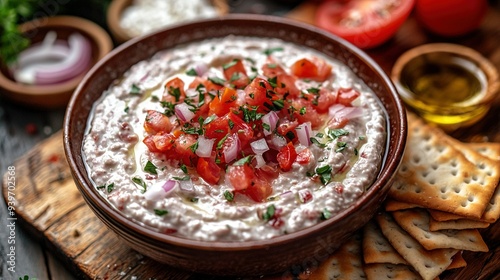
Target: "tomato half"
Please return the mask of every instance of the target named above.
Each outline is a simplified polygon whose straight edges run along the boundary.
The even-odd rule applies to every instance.
[[[323,2],[318,8],[316,15],[316,25],[334,34],[339,36],[361,48],[371,48],[380,45],[392,37],[409,15],[413,7],[415,0],[402,0],[398,1],[384,0],[331,0]]]
[[[441,0],[437,1],[433,0],[417,0],[415,6],[415,14],[418,21],[428,30],[436,34],[449,37],[463,35],[477,28],[480,24],[486,13],[488,5],[487,0]]]

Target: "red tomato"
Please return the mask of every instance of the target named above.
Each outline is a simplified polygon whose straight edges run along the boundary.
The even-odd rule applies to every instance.
[[[207,92],[212,92],[220,90],[223,86],[216,84],[205,78],[198,77],[194,77],[196,78],[189,84],[188,88],[195,89],[200,85],[200,84],[204,86]]]
[[[184,82],[179,78],[174,78],[166,83],[162,99],[164,101],[172,103],[172,104],[181,103],[185,98]]]
[[[197,142],[195,136],[190,134],[182,134],[174,141],[174,153],[168,154],[167,155],[179,160],[181,160],[186,165],[190,166],[194,166],[195,161],[192,161],[196,159],[196,156],[191,147]]]
[[[330,32],[339,36],[361,48],[371,48],[380,45],[392,37],[409,15],[413,7],[415,0],[403,0],[398,2],[382,0],[331,0],[323,2],[318,8],[316,15],[316,25]]]
[[[227,175],[229,180],[235,191],[243,194],[249,197],[253,200],[257,202],[261,202],[265,200],[272,192],[272,187],[269,182],[263,179],[256,176],[253,168],[247,164],[243,164],[245,165],[229,166]]]
[[[270,104],[268,96],[268,91],[273,91],[273,88],[267,80],[257,77],[244,89],[245,93],[246,93],[245,100],[246,103],[251,106],[259,106],[259,109],[264,109],[264,102]]]
[[[337,97],[336,102],[346,106],[351,106],[351,102],[353,101],[360,96],[360,94],[357,90],[350,88],[340,88],[337,93]]]
[[[470,32],[478,27],[481,23],[486,13],[488,5],[487,0],[441,0],[437,1],[433,0],[416,0],[415,9],[415,14],[418,21],[428,30],[436,34],[449,37],[463,35]]]
[[[147,133],[151,134],[155,134],[159,132],[170,132],[172,128],[172,125],[169,118],[161,113],[157,111],[153,110],[148,110],[146,116],[146,118],[144,124],[144,128]]]
[[[196,169],[199,175],[208,183],[214,185],[218,183],[219,181],[222,169],[218,166],[212,158],[199,158],[197,164]]]
[[[223,68],[223,73],[226,80],[237,88],[243,88],[248,84],[250,80],[247,75],[246,71],[243,64],[241,60],[237,59],[224,65]]]
[[[296,76],[300,78],[308,78],[317,81],[323,81],[330,76],[332,67],[327,62],[322,59],[318,58],[310,59],[304,58],[295,62],[291,67],[291,73]]]
[[[298,88],[297,88],[295,84],[296,78],[291,75],[284,73],[277,75],[276,86],[273,90],[281,97],[288,93],[290,97],[295,97],[299,96],[300,92]]]
[[[278,134],[285,137],[289,140],[292,141],[297,139],[296,131],[295,130],[299,123],[298,124],[297,120],[291,121],[284,119],[279,122],[277,129]]]
[[[313,156],[312,153],[309,148],[305,148],[305,149],[298,153],[297,156],[296,161],[300,164],[304,165],[309,163],[312,156]]]
[[[292,142],[290,142],[280,150],[277,156],[277,160],[280,167],[284,172],[291,170],[292,165],[295,161],[297,157],[297,153],[294,146],[293,146]]]
[[[152,139],[156,148],[161,152],[166,152],[170,150],[174,143],[176,138],[173,134],[160,132],[153,136],[152,135]]]
[[[284,73],[286,74],[285,70],[279,65],[275,63],[273,59],[269,57],[267,63],[262,66],[262,68],[264,76],[269,77],[267,78],[272,78]]]
[[[231,88],[225,87],[219,95],[218,95],[210,102],[209,107],[209,115],[213,115],[214,114],[218,116],[223,116],[228,113],[231,109],[231,108],[236,106],[237,95],[236,90]]]

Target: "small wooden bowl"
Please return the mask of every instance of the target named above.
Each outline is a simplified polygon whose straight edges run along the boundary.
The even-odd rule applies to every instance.
[[[93,65],[105,55],[112,50],[113,46],[111,39],[107,33],[99,26],[85,19],[71,16],[59,16],[55,17],[41,18],[20,25],[20,30],[34,43],[42,41],[49,31],[56,31],[58,38],[67,39],[71,33],[77,32],[86,37],[90,41],[92,50],[92,61],[91,65]],[[0,86],[2,89],[2,94],[7,98],[22,104],[39,108],[49,108],[64,107],[69,100],[74,90],[85,74],[84,73],[70,80],[60,83],[52,85],[28,85],[16,82],[6,66],[2,65],[0,73]]]
[[[473,49],[461,45],[446,43],[433,43],[420,46],[407,51],[398,58],[392,70],[392,78],[404,102],[414,111],[428,121],[436,124],[448,131],[452,131],[462,127],[470,126],[484,117],[492,105],[499,89],[499,75],[495,66],[487,59]],[[445,98],[444,90],[439,91],[444,96],[434,96],[433,100],[426,96],[435,91],[428,90],[428,86],[435,83],[429,83],[430,79],[441,85],[452,82],[460,79],[450,80],[450,74],[435,80],[436,76],[428,76],[443,73],[444,69],[457,69],[475,78],[480,86],[475,95],[468,96],[462,100],[457,97],[459,92],[463,93],[465,85],[472,86],[473,82],[463,83],[465,78],[460,80],[462,86],[456,88],[452,95]],[[425,79],[426,90],[422,92],[423,87],[419,86],[419,90],[412,90],[412,85],[417,85],[419,79]],[[414,92],[420,92],[421,96]]]
[[[117,43],[122,43],[129,40],[133,38],[129,33],[120,26],[121,16],[125,8],[133,4],[133,0],[113,0],[109,6],[107,13],[107,23],[111,33],[113,37]],[[227,14],[229,11],[229,7],[227,4],[226,0],[211,0],[213,5],[221,16]]]

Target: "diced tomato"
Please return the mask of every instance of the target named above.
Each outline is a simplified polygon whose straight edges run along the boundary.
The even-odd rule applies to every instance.
[[[148,110],[146,116],[146,118],[144,124],[144,128],[148,134],[155,134],[159,132],[170,132],[172,129],[172,125],[169,118],[160,112],[153,110]]]
[[[208,183],[214,185],[218,183],[220,178],[222,169],[215,163],[214,159],[210,158],[199,158],[197,164],[196,169],[199,175]]]
[[[190,166],[194,166],[196,158],[196,156],[192,148],[197,141],[194,135],[188,134],[182,134],[174,141],[174,152],[171,156],[176,159],[180,160],[186,165]]]
[[[303,58],[298,60],[291,66],[291,70],[292,74],[300,78],[306,78],[311,79],[317,81],[324,81],[331,75],[331,71],[332,67],[324,60],[316,57],[313,59]]]
[[[296,162],[302,165],[307,164],[310,162],[312,155],[313,157],[312,153],[309,148],[305,148],[305,149],[298,153],[297,155]]]
[[[216,84],[205,78],[199,77],[195,77],[195,78],[188,86],[188,88],[195,89],[200,85],[200,84],[204,86],[207,92],[211,92],[213,93],[221,89],[222,89],[223,86]]]
[[[228,119],[232,122],[233,126],[232,124],[231,132],[237,134],[239,139],[240,139],[242,149],[245,149],[246,146],[249,145],[250,141],[253,140],[254,136],[254,131],[252,128],[251,124],[245,122],[237,115],[232,112],[231,112],[226,115]]]
[[[246,188],[245,194],[253,200],[257,202],[262,202],[266,200],[272,193],[272,188],[271,184],[267,181],[256,177],[255,178],[252,185],[247,189]]]
[[[161,152],[166,152],[170,150],[174,143],[176,138],[173,134],[169,133],[160,132],[152,136],[153,141],[156,148]]]
[[[256,202],[261,202],[265,200],[272,192],[272,187],[269,182],[263,179],[259,178],[255,175],[254,170],[249,164],[243,164],[245,165],[230,166],[228,170],[227,177],[229,181],[235,190],[235,191],[246,195]]]
[[[290,142],[280,150],[277,156],[277,160],[280,167],[284,172],[291,170],[292,165],[295,161],[297,157],[297,153],[294,147],[292,142]]]
[[[247,74],[244,66],[241,60],[240,59],[236,59],[231,62],[223,66],[223,73],[226,80],[237,88],[244,88],[250,81]]]
[[[153,139],[153,136],[151,135],[147,135],[143,140],[143,142],[147,147],[150,152],[154,152],[156,153],[161,151],[157,149]]]
[[[286,72],[281,66],[274,62],[274,60],[270,59],[268,59],[267,63],[262,66],[263,73],[265,77],[272,78],[277,76],[280,74],[286,74]]]
[[[291,121],[284,119],[278,123],[277,132],[282,136],[283,136],[290,141],[293,141],[297,140],[296,130],[295,129],[298,125],[298,124],[297,120]]]
[[[217,143],[230,132],[230,128],[229,126],[228,119],[225,115],[224,117],[217,117],[209,123],[205,125],[205,137],[211,139],[215,139],[215,143]]]
[[[223,116],[229,112],[233,107],[237,106],[236,102],[237,96],[236,90],[231,88],[225,87],[219,95],[218,95],[210,102],[209,107],[209,116],[214,114],[218,116]]]
[[[275,165],[267,164],[255,170],[255,172],[258,177],[270,182],[271,181],[275,179],[279,176],[279,171],[277,166]]]
[[[273,92],[273,88],[267,80],[257,77],[247,86],[244,90],[246,94],[245,99],[246,103],[251,106],[259,106],[259,109],[265,109],[264,102],[271,106],[271,102],[269,96]]]
[[[314,107],[318,113],[327,113],[330,106],[334,104],[336,100],[336,98],[335,94],[328,90],[323,88],[321,88],[315,104],[313,104]]]
[[[357,90],[350,88],[340,88],[337,93],[336,103],[338,103],[342,104],[346,106],[351,106],[351,102],[353,101],[360,96],[360,94]]]
[[[292,106],[295,108],[294,112],[294,116],[300,123],[311,122],[312,128],[316,129],[324,125],[325,119],[325,115],[318,113],[315,107],[310,100],[301,99],[297,99],[292,102]],[[305,114],[300,112],[305,111]]]
[[[176,77],[166,83],[163,94],[162,101],[171,102],[169,103],[175,104],[183,102],[185,98],[184,82],[179,78]]]
[[[291,97],[298,97],[300,93],[299,89],[298,89],[295,84],[296,78],[291,75],[284,73],[277,75],[276,85],[277,85],[274,89],[274,90],[278,95],[282,97],[286,94],[287,94]]]

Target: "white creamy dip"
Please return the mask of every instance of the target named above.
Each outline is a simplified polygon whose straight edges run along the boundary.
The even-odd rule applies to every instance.
[[[372,183],[378,174],[386,144],[386,123],[385,114],[375,95],[347,66],[316,51],[275,39],[230,36],[190,44],[159,52],[149,60],[137,63],[119,80],[112,84],[95,105],[84,141],[83,152],[90,176],[104,198],[126,216],[139,223],[162,232],[196,240],[227,241],[263,240],[304,229],[331,217],[350,206]],[[164,92],[166,83],[176,77],[182,79],[187,87],[195,78],[191,70],[197,69],[198,76],[223,79],[223,68],[236,58],[241,60],[249,77],[273,80],[263,76],[262,67],[272,61],[272,67],[279,66],[288,73],[295,62],[304,58],[319,58],[332,66],[331,73],[322,81],[299,77],[294,84],[301,91],[299,99],[312,98],[322,88],[334,95],[342,88],[351,88],[360,93],[359,97],[344,107],[334,103],[323,116],[326,120],[324,125],[313,127],[309,134],[313,142],[288,140],[298,155],[306,149],[310,151],[306,161],[294,160],[290,171],[285,171],[272,160],[268,164],[278,170],[277,178],[267,179],[273,192],[261,202],[257,202],[244,191],[234,191],[240,186],[229,183],[228,175],[240,159],[249,153],[238,152],[238,158],[223,166],[220,181],[216,184],[209,184],[197,172],[197,167],[172,158],[173,149],[168,152],[151,152],[143,141],[153,135],[144,129],[148,110],[165,112]],[[340,125],[334,125],[338,108],[362,110]],[[309,107],[309,111],[294,107],[296,117],[310,117],[313,113]],[[251,163],[244,163],[257,173],[256,156],[250,153]],[[180,122],[177,112],[168,118],[173,126]],[[273,149],[272,134],[266,136],[270,155]],[[283,118],[295,119],[286,113],[278,112],[282,116],[278,124],[287,123]],[[256,131],[254,140],[265,138]],[[237,102],[241,101],[242,90],[238,90]],[[296,136],[301,135],[300,128],[295,130]],[[190,123],[199,123],[195,117]]]

